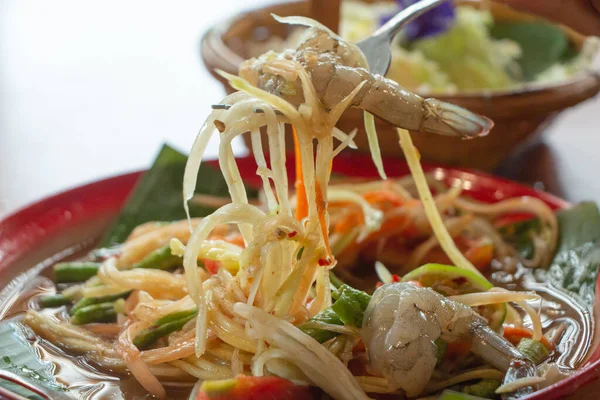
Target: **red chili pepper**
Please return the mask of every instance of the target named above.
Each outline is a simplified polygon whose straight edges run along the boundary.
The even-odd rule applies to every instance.
[[[291,231],[293,232],[288,233],[288,237],[291,238],[295,237],[297,234],[297,232],[295,231]]]
[[[462,276],[460,277],[459,277],[452,279],[452,282],[458,285],[462,285],[468,282],[467,278]]]
[[[318,261],[318,265],[321,266],[325,266],[330,265],[331,261],[330,263],[329,259],[319,259]]]

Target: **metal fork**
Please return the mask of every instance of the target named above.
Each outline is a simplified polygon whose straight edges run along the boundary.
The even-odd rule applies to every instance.
[[[385,75],[389,68],[391,61],[391,42],[398,32],[407,24],[431,9],[448,0],[422,0],[402,10],[377,30],[369,37],[357,43],[357,45],[364,54],[368,62],[371,73],[381,75]]]

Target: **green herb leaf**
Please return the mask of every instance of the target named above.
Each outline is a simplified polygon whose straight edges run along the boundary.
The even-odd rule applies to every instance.
[[[336,300],[331,308],[337,315],[341,321],[350,326],[358,328],[362,327],[363,320],[365,312],[371,299],[371,296],[364,292],[353,288],[348,285],[344,284],[331,294]]]
[[[535,270],[536,278],[541,282],[545,282],[568,292],[583,304],[591,309],[594,303],[596,293],[596,285],[600,263],[600,213],[595,203],[585,202],[565,210],[561,210],[556,213],[559,227],[559,238],[556,252],[552,261],[547,269],[539,269]],[[516,247],[525,258],[534,258],[533,247],[531,240],[531,233],[539,231],[540,223],[538,219],[534,219],[504,226],[500,231],[505,239]]]
[[[566,34],[558,27],[551,24],[540,22],[507,22],[503,23],[495,23],[491,29],[491,36],[497,39],[508,39],[518,43],[522,50],[522,54],[518,61],[520,65],[525,79],[532,80],[540,73],[569,56],[570,48]]]
[[[537,365],[549,357],[549,353],[545,346],[539,341],[534,340],[529,338],[522,338],[517,347],[520,352],[532,361]]]
[[[40,359],[26,337],[25,328],[20,324],[13,322],[4,322],[0,324],[0,353],[2,356],[0,359],[0,369],[8,371],[20,377],[38,387],[42,388],[56,400],[61,400],[72,399],[72,397],[65,392],[66,388],[56,381],[52,373],[52,368],[51,364],[45,362]],[[0,379],[0,386],[26,398],[36,400],[42,400],[43,398],[36,394],[14,383]]]
[[[184,171],[188,157],[165,144],[150,169],[139,181],[114,225],[105,235],[101,242],[100,247],[109,247],[122,243],[136,226],[151,221],[170,221],[182,219],[186,216],[183,207],[183,197],[182,192]],[[229,196],[226,183],[220,171],[206,164],[202,164],[199,171],[196,189],[196,193],[218,196]],[[196,203],[190,201],[190,211],[193,216],[205,216],[213,212],[216,208]],[[256,197],[257,193],[253,190],[248,190],[248,197]]]
[[[522,257],[528,259],[533,259],[535,255],[534,253],[535,247],[532,240],[533,234],[539,231],[541,227],[539,219],[531,219],[507,225],[499,229],[500,232],[506,241],[513,245]]]
[[[329,331],[329,330],[312,327],[309,325],[303,324],[298,327],[303,331],[303,332],[312,337],[320,343],[323,343],[339,335],[337,332]],[[339,325],[343,326],[344,324],[337,315],[331,308],[327,308],[308,320],[308,322],[318,322],[334,325]]]
[[[554,259],[547,271],[539,271],[540,277],[555,286],[566,290],[575,295],[580,301],[591,309],[593,307],[600,263],[600,213],[595,203],[585,202],[557,213],[559,225],[559,241]]]

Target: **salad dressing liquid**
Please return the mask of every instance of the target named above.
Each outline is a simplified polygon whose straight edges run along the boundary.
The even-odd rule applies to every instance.
[[[598,341],[594,337],[594,315],[570,296],[549,287],[538,281],[529,270],[519,269],[515,275],[509,275],[505,273],[493,273],[487,277],[493,284],[512,290],[526,290],[535,291],[542,297],[541,316],[544,332],[553,332],[558,339],[548,338],[556,344],[556,350],[552,353],[550,361],[556,362],[562,369],[573,370],[583,365],[587,358],[592,352],[588,350]],[[25,328],[28,333],[26,338],[31,344],[40,360],[51,365],[51,371],[57,381],[68,387],[74,399],[152,399],[133,376],[100,371],[86,362],[83,357],[69,355],[51,343],[36,336],[29,328]],[[58,261],[56,256],[32,269],[17,279],[18,285],[9,285],[0,295],[0,319],[16,321],[33,305],[33,298],[42,294],[54,293],[55,287],[51,279],[51,265]],[[175,386],[165,385],[169,398],[175,400],[188,398],[192,386],[187,383],[181,383]],[[70,254],[69,259],[80,259],[90,250],[90,246],[85,246]],[[524,313],[520,313],[526,326],[531,327],[530,322]]]
[[[140,400],[153,399],[131,374],[119,374],[102,371],[91,365],[82,356],[70,355],[50,342],[39,337],[27,327],[23,326],[24,337],[32,346],[38,359],[50,366],[50,370],[56,382],[69,388],[69,396],[74,399],[97,400],[112,399],[116,400],[123,399]],[[0,324],[19,320],[28,309],[36,307],[34,303],[34,298],[41,295],[55,293],[55,286],[51,279],[52,270],[51,266],[58,261],[82,259],[93,247],[89,246],[79,246],[68,253],[68,257],[55,256],[41,263],[16,279],[17,285],[10,285],[0,293]],[[165,385],[170,400],[184,400],[188,398],[191,391],[191,384],[176,384],[172,386]],[[53,314],[55,313],[46,309],[41,312]]]
[[[540,315],[543,328],[547,338],[556,346],[556,350],[551,353],[550,361],[567,370],[573,370],[583,365],[588,356],[592,354],[590,350],[594,341],[595,329],[594,314],[574,298],[566,293],[537,280],[532,271],[525,268],[519,268],[513,276],[505,273],[494,273],[486,277],[495,285],[511,290],[526,291],[534,291],[541,296],[541,302]],[[530,319],[519,309],[522,318],[526,327],[532,328]],[[537,311],[538,305],[530,303]]]

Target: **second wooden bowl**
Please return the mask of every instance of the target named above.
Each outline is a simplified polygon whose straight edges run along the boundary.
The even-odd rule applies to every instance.
[[[527,86],[518,90],[458,94],[435,96],[439,99],[460,105],[494,120],[496,126],[487,137],[466,141],[427,133],[413,132],[412,137],[421,154],[423,160],[457,166],[490,170],[517,148],[526,142],[534,139],[563,110],[592,97],[600,91],[600,71],[588,71],[566,81],[544,86],[537,85]],[[233,74],[237,74],[239,63],[254,55],[248,53],[249,43],[272,35],[284,38],[289,34],[289,27],[278,23],[271,17],[271,13],[285,16],[294,15],[310,15],[307,1],[274,5],[253,11],[243,13],[228,21],[219,23],[204,35],[201,45],[201,53],[205,64],[212,74],[224,84],[225,89],[229,94],[234,90],[213,70],[220,69]],[[363,124],[363,113],[357,109],[348,109],[337,126],[347,132],[357,127],[360,131],[355,141],[361,151],[369,151]],[[397,134],[391,126],[381,121],[377,121],[380,145],[383,154],[389,156],[401,156]],[[497,3],[491,3],[491,10],[496,20],[501,21],[529,20],[535,17],[515,11]],[[565,28],[566,33],[575,47],[580,49],[585,37]],[[478,1],[463,2],[478,7]],[[292,146],[292,140],[287,140],[288,145]],[[244,138],[249,147],[249,138]]]

